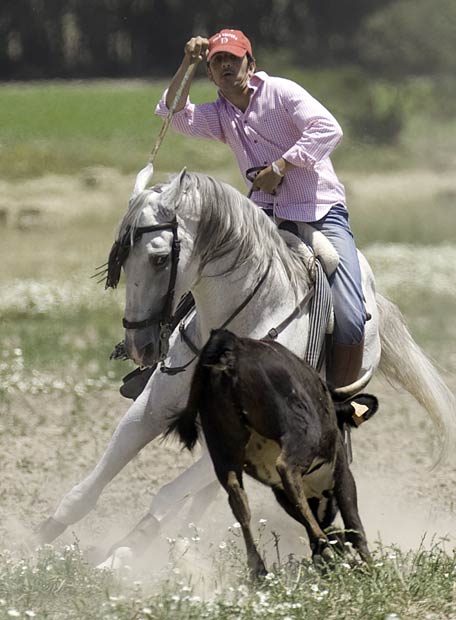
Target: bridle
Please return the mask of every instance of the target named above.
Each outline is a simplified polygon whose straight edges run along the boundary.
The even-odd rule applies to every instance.
[[[123,327],[130,330],[146,328],[158,324],[159,328],[159,352],[158,359],[161,364],[161,371],[170,374],[176,374],[185,370],[199,354],[199,350],[185,335],[184,329],[180,330],[184,340],[195,354],[193,358],[183,366],[175,368],[168,368],[163,364],[169,350],[169,342],[173,329],[174,317],[172,313],[180,250],[180,241],[178,237],[178,223],[176,217],[169,222],[135,228],[133,236],[129,227],[120,241],[116,241],[113,245],[108,260],[106,283],[106,288],[116,288],[120,278],[121,268],[127,258],[132,245],[141,238],[143,234],[164,230],[171,230],[173,236],[171,252],[171,272],[164,304],[162,309],[158,314],[141,321],[129,321],[124,317],[122,321]],[[314,287],[311,287],[304,297],[287,317],[276,327],[270,329],[264,339],[275,340],[278,336],[302,311],[314,294]],[[264,273],[248,296],[235,310],[222,325],[220,329],[226,328],[254,297],[265,281],[270,271],[272,261],[270,261]]]
[[[127,229],[122,239],[114,243],[109,256],[106,283],[106,287],[115,288],[119,280],[121,268],[126,259],[133,244],[141,238],[143,234],[165,230],[171,231],[173,236],[171,248],[171,267],[168,287],[165,297],[165,301],[161,310],[158,314],[141,321],[129,321],[125,316],[122,320],[123,328],[131,330],[141,330],[159,324],[159,361],[164,360],[168,354],[170,337],[172,332],[173,310],[175,289],[180,251],[180,241],[178,237],[178,223],[175,217],[172,221],[160,224],[138,227],[134,230],[133,237],[130,229]]]
[[[119,280],[122,266],[126,260],[132,245],[141,238],[143,234],[164,230],[171,230],[173,236],[171,252],[171,268],[170,277],[163,307],[159,313],[141,321],[129,321],[125,316],[122,320],[123,328],[131,330],[144,329],[159,324],[159,353],[158,358],[162,365],[162,371],[174,374],[173,369],[167,369],[163,364],[169,350],[169,340],[173,330],[174,316],[172,312],[180,251],[180,242],[178,236],[178,223],[175,217],[172,221],[159,224],[140,227],[135,229],[132,236],[130,227],[127,229],[121,240],[117,240],[113,245],[108,260],[106,283],[106,288],[116,288]],[[270,271],[271,265],[271,260],[264,273],[250,293],[228,318],[223,324],[221,328],[227,327],[252,299],[265,281]],[[175,370],[180,371],[186,367],[184,367]]]

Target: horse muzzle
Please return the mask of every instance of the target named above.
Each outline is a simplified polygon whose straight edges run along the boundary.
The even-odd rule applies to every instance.
[[[151,366],[160,361],[162,354],[160,344],[160,327],[158,324],[142,329],[126,329],[125,334],[125,348],[130,359],[140,366]]]

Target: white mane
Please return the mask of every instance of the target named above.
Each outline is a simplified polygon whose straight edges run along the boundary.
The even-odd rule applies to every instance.
[[[185,218],[186,214],[197,214],[199,221],[193,251],[199,256],[200,272],[208,264],[231,253],[236,257],[226,274],[248,262],[259,275],[263,273],[266,265],[272,260],[277,259],[281,262],[291,282],[295,286],[300,282],[309,282],[309,269],[303,263],[303,257],[299,250],[289,248],[280,235],[275,224],[250,200],[234,188],[203,174],[184,172],[166,185],[141,192],[132,202],[120,225],[118,239],[122,238],[128,229],[132,239],[144,208],[152,202],[161,221],[170,221],[176,215]]]
[[[295,287],[300,282],[309,281],[309,271],[303,263],[301,252],[288,248],[280,235],[275,224],[250,200],[233,187],[204,174],[184,172],[179,178],[180,182],[172,181],[169,191],[165,188],[159,199],[159,210],[170,218],[172,212],[185,218],[185,213],[196,213],[199,221],[195,240],[194,253],[198,255],[200,263],[200,272],[209,263],[232,253],[235,257],[226,274],[248,262],[260,277],[270,260],[277,259],[281,262],[290,280]],[[141,208],[134,205],[135,210]]]

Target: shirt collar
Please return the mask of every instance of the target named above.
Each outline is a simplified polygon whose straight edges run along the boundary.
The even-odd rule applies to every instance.
[[[252,76],[249,81],[249,87],[254,88],[252,89],[257,90],[260,85],[265,82],[268,77],[269,77],[267,73],[263,71],[259,71]]]
[[[269,77],[267,73],[263,71],[260,71],[254,74],[253,74],[248,83],[249,88],[253,89],[252,97],[256,93],[259,88],[266,80]],[[225,102],[233,107],[236,107],[224,97],[223,93],[219,89],[218,93],[218,97]]]

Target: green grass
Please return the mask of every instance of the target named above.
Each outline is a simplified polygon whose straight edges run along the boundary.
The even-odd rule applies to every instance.
[[[143,166],[159,132],[163,120],[154,115],[154,109],[165,87],[164,83],[131,82],[127,84],[79,82],[0,87],[0,125],[2,129],[2,141],[0,149],[0,168],[5,178],[22,178],[50,173],[72,174],[87,166],[102,165],[113,167],[123,172],[132,172]],[[232,157],[222,145],[183,140],[170,132],[166,139],[166,147],[160,152],[160,166],[166,170],[175,170],[191,161],[197,162],[202,169],[213,170],[232,163]],[[198,101],[212,97],[216,94],[207,83],[195,86],[194,100]]]
[[[128,174],[143,166],[158,134],[162,121],[152,113],[167,83],[136,81],[121,82],[75,81],[0,86],[0,168],[2,176],[8,178],[22,178],[50,173],[73,174],[88,166],[108,165]],[[412,80],[400,85],[377,82],[353,69],[315,73],[290,70],[281,73],[298,81],[331,109],[344,127],[345,139],[333,156],[338,167],[355,170],[392,170],[434,165],[436,169],[451,169],[451,155],[456,145],[456,129],[450,119],[440,118],[435,103],[440,93],[431,85],[418,80]],[[156,161],[163,171],[175,171],[186,165],[190,168],[208,171],[224,169],[236,177],[236,167],[233,157],[225,146],[208,141],[191,140],[176,135],[170,131]],[[197,102],[212,100],[217,96],[214,87],[202,78],[192,86],[192,101]],[[395,116],[401,131],[389,144],[386,135]]]
[[[456,558],[437,545],[430,550],[403,553],[397,549],[376,549],[371,569],[339,559],[332,569],[320,574],[307,559],[299,563],[294,559],[274,569],[262,584],[249,584],[244,566],[227,555],[217,559],[223,562],[225,576],[220,583],[216,562],[208,579],[214,589],[209,597],[201,597],[195,593],[191,579],[181,573],[172,562],[160,575],[145,575],[146,583],[90,568],[76,546],[69,546],[60,552],[49,547],[43,548],[33,560],[18,559],[6,552],[0,556],[0,620],[8,620],[13,617],[76,620],[102,618],[106,620],[191,619],[231,620],[265,618],[288,620],[311,618],[315,620],[418,620],[450,620],[456,618],[456,602],[454,596],[454,582],[456,575]]]

